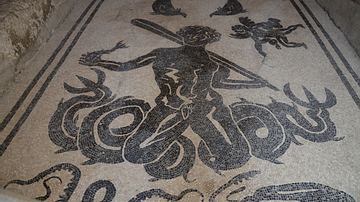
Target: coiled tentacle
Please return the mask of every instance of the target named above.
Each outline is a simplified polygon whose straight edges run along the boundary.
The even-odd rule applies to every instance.
[[[290,89],[289,84],[284,85],[284,92],[290,100],[301,106],[308,108],[307,115],[317,124],[313,124],[298,111],[296,105],[291,106],[287,104],[278,102],[272,98],[272,102],[266,106],[249,102],[245,100],[230,105],[234,119],[238,126],[245,136],[251,147],[251,153],[256,157],[276,163],[280,163],[276,159],[284,154],[289,147],[291,142],[301,146],[301,144],[295,137],[295,135],[300,136],[305,139],[314,142],[340,141],[345,137],[336,137],[336,129],[335,125],[331,119],[327,109],[336,104],[336,97],[331,91],[325,88],[326,100],[324,103],[320,103],[310,91],[303,87],[303,89],[309,102],[302,101],[294,95]],[[261,128],[266,134],[259,137],[258,133]]]
[[[187,182],[186,176],[187,174],[193,166],[195,162],[195,147],[191,140],[183,136],[179,136],[175,143],[169,149],[158,161],[144,165],[144,167],[147,173],[152,176],[156,178],[151,181],[163,179],[171,179],[175,178],[179,176],[183,176]],[[182,157],[180,157],[180,144],[184,151]],[[180,162],[174,166],[178,158],[181,158]]]
[[[52,142],[57,145],[63,148],[55,153],[77,150],[77,137],[79,129],[77,126],[78,116],[76,116],[77,112],[82,109],[87,108],[91,108],[103,105],[104,104],[110,102],[114,99],[111,95],[111,91],[107,87],[103,85],[105,78],[105,74],[101,71],[96,69],[92,69],[97,73],[98,77],[97,83],[82,77],[78,76],[79,80],[85,85],[85,88],[76,88],[64,83],[64,86],[67,91],[74,94],[82,94],[78,96],[72,98],[65,102],[62,100],[59,102],[58,107],[51,119],[48,126],[49,136]],[[82,95],[84,93],[88,93],[91,92],[95,95]]]
[[[284,127],[280,124],[275,115],[267,106],[256,104],[244,100],[241,102],[232,104],[230,107],[233,114],[234,120],[237,124],[239,128],[243,133],[250,145],[251,149],[251,154],[261,159],[267,160],[274,163],[280,163],[276,159],[285,153],[285,151],[289,148],[291,141],[285,136],[285,132]],[[259,137],[258,131],[262,129],[268,134],[262,134],[262,137]]]
[[[105,163],[110,163],[114,164],[123,162],[124,160],[122,156],[122,149],[126,140],[140,123],[150,108],[149,104],[141,100],[133,99],[130,97],[124,97],[118,99],[113,102],[94,110],[85,117],[82,123],[79,133],[79,149],[81,150],[82,154],[91,159],[83,164],[92,164],[100,162]],[[116,118],[125,114],[132,114],[134,117],[134,121],[128,126],[113,130],[117,133],[113,135],[109,128],[109,124]],[[97,126],[98,132],[97,133],[102,144],[113,147],[115,148],[106,148],[98,143],[95,138],[96,126]],[[99,126],[95,123],[100,119]],[[104,116],[104,118],[100,117]]]
[[[305,102],[297,98],[291,91],[288,83],[284,87],[284,92],[292,101],[301,106],[308,107],[307,114],[312,120],[316,122],[316,125],[311,124],[301,113],[294,108],[291,113],[287,113],[297,122],[295,123],[289,120],[284,113],[279,110],[278,104],[274,103],[274,102],[268,106],[276,113],[282,125],[287,126],[287,134],[292,135],[290,136],[297,135],[303,137],[303,138],[313,142],[317,142],[338,141],[343,139],[345,137],[336,137],[336,126],[330,118],[329,111],[328,113],[327,108],[331,108],[337,103],[335,95],[329,90],[325,88],[326,98],[325,103],[320,103],[310,91],[303,87],[305,94],[309,102]]]
[[[113,200],[116,194],[116,189],[114,185],[111,181],[107,180],[100,180],[91,184],[86,190],[83,197],[82,201],[85,202],[94,201],[95,195],[100,189],[105,188],[106,190],[105,196],[104,196],[103,200],[100,201],[103,202],[109,202]]]

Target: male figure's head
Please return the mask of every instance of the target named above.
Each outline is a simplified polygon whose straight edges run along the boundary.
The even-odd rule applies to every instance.
[[[182,28],[175,34],[182,36],[186,45],[195,46],[205,46],[206,44],[215,42],[220,40],[220,38],[221,34],[214,29],[211,28],[206,26],[187,26]]]

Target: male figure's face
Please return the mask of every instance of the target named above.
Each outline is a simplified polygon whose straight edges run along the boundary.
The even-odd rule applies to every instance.
[[[194,46],[205,46],[208,42],[208,36],[204,35],[205,34],[198,33],[194,32],[196,33],[189,33],[185,36],[184,37],[184,41],[187,45]]]
[[[219,40],[221,35],[220,33],[216,32],[216,30],[209,27],[201,26],[188,26],[183,28],[182,28],[176,33],[179,35],[183,37],[185,44],[192,46],[204,46],[209,43],[215,42]]]

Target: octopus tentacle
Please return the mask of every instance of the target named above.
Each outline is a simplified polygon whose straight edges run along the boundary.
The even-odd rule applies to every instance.
[[[289,147],[291,142],[301,146],[301,144],[294,136],[300,136],[305,139],[314,142],[340,141],[345,137],[336,137],[336,129],[335,125],[331,119],[327,109],[336,104],[336,96],[329,90],[325,88],[326,100],[324,103],[320,103],[310,91],[303,87],[303,89],[309,102],[302,101],[293,94],[288,83],[284,87],[284,92],[290,100],[294,101],[293,106],[283,103],[278,102],[271,97],[272,102],[266,106],[249,102],[245,100],[230,105],[234,119],[240,129],[248,141],[251,147],[251,154],[257,157],[276,163],[280,163],[276,159],[284,154]],[[307,115],[317,124],[313,124],[298,111],[298,109],[294,103],[308,108]],[[262,129],[266,129],[267,134],[263,137],[258,137],[257,130]]]
[[[82,77],[78,76],[79,80],[87,87],[83,88],[76,88],[64,83],[64,87],[68,92],[76,94],[80,94],[89,92],[93,92],[95,95],[80,95],[72,98],[65,102],[62,100],[59,102],[58,107],[51,119],[48,126],[49,136],[52,142],[57,145],[63,148],[55,153],[77,150],[77,137],[79,129],[76,125],[78,120],[76,113],[80,110],[86,108],[91,108],[103,105],[105,103],[111,102],[115,98],[111,96],[111,90],[103,85],[105,74],[101,71],[96,69],[92,69],[97,73],[98,77],[98,82],[96,83],[92,81]]]
[[[162,179],[171,179],[175,178],[179,176],[184,176],[185,179],[187,174],[193,166],[195,161],[195,147],[191,140],[183,136],[179,136],[175,143],[169,149],[158,161],[144,165],[144,167],[147,173],[155,178],[150,181],[156,181]],[[179,157],[180,153],[180,148],[179,144],[181,145],[184,151],[180,162],[175,166],[174,165]]]
[[[122,154],[122,149],[126,140],[132,132],[140,123],[150,107],[149,104],[141,100],[133,99],[129,97],[123,97],[125,98],[120,98],[113,102],[94,110],[85,117],[80,130],[78,144],[82,154],[91,159],[83,164],[87,165],[100,162],[105,163],[120,163],[124,161]],[[110,123],[116,118],[125,114],[134,114],[134,122],[128,126],[126,130],[117,129],[118,132],[128,132],[126,133],[118,133],[116,136],[112,134],[108,128]],[[107,149],[97,143],[95,139],[95,129],[96,123],[103,114],[106,117],[112,119],[106,120],[103,118],[100,122],[98,128],[100,140],[108,146],[116,147],[116,149]]]
[[[107,180],[100,180],[93,183],[87,188],[85,192],[82,200],[83,202],[94,201],[95,195],[101,188],[105,188],[106,190],[105,196],[104,196],[103,200],[100,201],[103,202],[109,202],[113,200],[116,194],[116,189],[114,185],[111,181]]]

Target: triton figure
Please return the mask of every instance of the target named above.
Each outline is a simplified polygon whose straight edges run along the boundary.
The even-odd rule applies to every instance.
[[[171,139],[182,134],[188,126],[202,138],[199,148],[199,156],[204,163],[216,171],[232,169],[243,166],[250,159],[249,147],[243,135],[238,129],[231,116],[230,108],[223,104],[221,95],[214,90],[215,88],[236,89],[264,86],[256,84],[252,86],[245,82],[227,79],[230,73],[229,69],[213,61],[205,48],[207,44],[218,41],[221,34],[208,27],[198,26],[188,26],[175,33],[183,38],[184,45],[177,48],[162,48],[156,49],[145,55],[124,63],[102,60],[101,55],[96,52],[85,54],[80,60],[80,64],[91,66],[99,66],[114,71],[128,71],[148,65],[152,63],[157,84],[161,91],[155,101],[157,105],[149,112],[137,131],[127,140],[124,152],[126,160],[133,163],[144,164],[154,161],[167,147]],[[172,137],[164,135],[168,130],[173,131]]]

